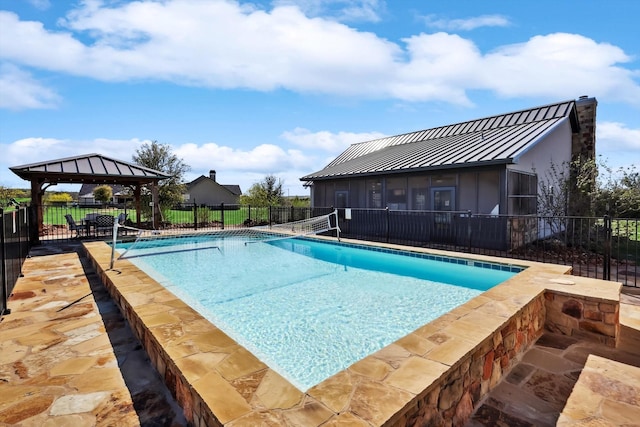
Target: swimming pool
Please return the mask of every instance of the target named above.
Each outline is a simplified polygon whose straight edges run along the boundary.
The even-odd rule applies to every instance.
[[[385,249],[374,250],[365,246],[320,242],[308,239],[290,239],[245,245],[243,238],[225,238],[213,240],[208,237],[196,237],[188,243],[181,239],[162,241],[162,246],[130,251],[130,260],[186,302],[300,389],[305,390],[368,355],[376,351],[508,278],[522,269],[518,267]]]

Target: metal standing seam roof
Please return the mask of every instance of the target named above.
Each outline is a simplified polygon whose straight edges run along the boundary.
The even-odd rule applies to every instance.
[[[345,176],[366,175],[410,171],[511,163],[519,156],[537,143],[545,135],[562,122],[570,119],[573,130],[577,130],[577,115],[575,111],[575,101],[563,102],[515,112],[394,136],[353,144],[321,170],[301,178],[303,182]]]
[[[80,182],[90,179],[107,182],[150,182],[170,178],[170,176],[159,171],[135,164],[113,159],[99,154],[94,153],[74,157],[51,160],[43,162],[10,167],[13,172],[25,180],[29,180],[35,177],[42,177],[48,182],[64,182],[69,183]]]

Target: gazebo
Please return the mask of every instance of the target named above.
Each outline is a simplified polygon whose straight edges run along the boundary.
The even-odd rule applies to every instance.
[[[43,210],[42,201],[44,193],[50,186],[60,184],[81,184],[85,183],[108,184],[119,184],[132,188],[134,196],[137,222],[138,228],[140,224],[141,202],[141,187],[145,185],[151,185],[154,214],[154,228],[158,228],[160,215],[159,210],[157,185],[160,180],[170,178],[170,176],[156,170],[93,153],[67,158],[11,167],[10,170],[23,179],[31,182],[31,202],[35,214],[33,231],[31,237],[32,243],[38,243],[43,229]]]

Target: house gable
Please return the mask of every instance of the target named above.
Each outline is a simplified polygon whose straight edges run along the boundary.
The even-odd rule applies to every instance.
[[[241,193],[240,185],[224,185],[217,183],[214,179],[202,175],[191,182],[187,184],[187,190],[185,196],[185,202],[190,203],[213,205],[223,203],[234,204],[238,204]]]

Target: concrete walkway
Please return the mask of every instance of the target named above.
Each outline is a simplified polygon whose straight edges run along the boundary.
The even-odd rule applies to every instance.
[[[23,267],[24,277],[19,279],[9,303],[12,312],[0,320],[0,425],[23,426],[159,426],[187,426],[182,410],[175,402],[148,360],[146,354],[88,263],[78,255],[79,244],[73,243],[67,245],[43,246],[33,248]]]

